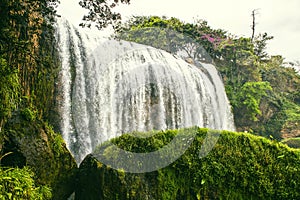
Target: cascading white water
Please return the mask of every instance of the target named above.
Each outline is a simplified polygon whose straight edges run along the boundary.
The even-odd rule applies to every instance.
[[[225,93],[224,86],[215,68],[212,64],[199,63],[200,68],[188,63],[178,57],[161,50],[139,44],[113,40],[104,40],[99,37],[92,37],[75,28],[66,21],[59,19],[57,25],[57,37],[62,63],[61,75],[63,90],[61,113],[62,118],[61,129],[63,136],[68,146],[78,163],[99,144],[107,140],[126,132],[170,129],[194,126],[206,127],[221,130],[234,130],[233,119],[228,101]]]

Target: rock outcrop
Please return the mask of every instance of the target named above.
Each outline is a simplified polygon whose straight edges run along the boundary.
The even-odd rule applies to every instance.
[[[8,154],[2,158],[1,163],[2,166],[20,167],[29,166],[35,172],[36,184],[48,185],[52,188],[53,198],[58,200],[67,199],[74,190],[74,183],[76,175],[77,165],[74,159],[68,150],[61,136],[53,131],[46,123],[27,116],[20,112],[14,114],[10,120],[6,124],[0,135],[1,140],[1,154],[3,155]]]

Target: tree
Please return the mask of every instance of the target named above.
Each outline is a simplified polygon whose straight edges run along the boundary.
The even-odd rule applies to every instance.
[[[107,0],[81,0],[79,3],[82,7],[89,10],[89,13],[83,17],[83,21],[80,25],[80,26],[85,27],[90,27],[94,23],[97,28],[100,29],[107,27],[108,25],[112,25],[116,30],[121,24],[121,14],[119,13],[113,12],[113,8],[114,8],[120,3],[129,4],[131,0],[115,0],[111,1]]]
[[[148,45],[157,48],[165,50],[171,53],[176,53],[180,50],[185,52],[187,56],[195,60],[206,62],[212,62],[212,59],[219,58],[221,49],[225,48],[228,42],[226,34],[226,31],[219,29],[213,29],[208,26],[207,22],[203,20],[197,20],[194,24],[190,23],[185,23],[174,17],[170,18],[154,16],[145,17],[138,16],[130,19],[127,23],[117,30],[117,37],[121,39]]]
[[[237,109],[242,110],[244,111],[242,113],[252,121],[256,121],[258,120],[257,116],[262,114],[261,113],[260,108],[259,108],[261,100],[263,97],[267,96],[267,91],[271,91],[272,89],[269,82],[246,82],[241,88],[241,89],[236,96],[237,96],[237,102],[241,102],[237,107]]]
[[[258,9],[254,9],[252,12],[251,17],[252,15],[252,23],[251,27],[252,31],[251,41],[253,42],[255,35],[256,20],[256,17]]]
[[[260,58],[260,60],[263,60],[267,58],[268,57],[268,53],[266,51],[267,43],[268,41],[273,39],[275,37],[271,36],[270,36],[266,33],[262,33],[264,34],[260,34],[256,37],[255,37],[253,42],[254,46],[254,54]]]

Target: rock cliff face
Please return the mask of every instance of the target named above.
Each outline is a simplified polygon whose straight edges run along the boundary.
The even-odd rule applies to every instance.
[[[5,126],[1,134],[2,154],[11,153],[1,159],[1,164],[4,166],[20,167],[27,166],[31,167],[35,173],[36,181],[39,184],[48,185],[52,187],[53,199],[66,199],[73,191],[76,170],[77,166],[74,159],[67,149],[65,144],[60,135],[56,133],[46,124],[38,120],[28,118],[21,112],[19,113],[15,113]]]

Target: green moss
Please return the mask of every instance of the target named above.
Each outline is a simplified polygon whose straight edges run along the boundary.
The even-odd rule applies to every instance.
[[[36,119],[36,115],[35,115],[34,111],[33,111],[29,108],[25,108],[21,110],[21,113],[22,117],[28,121],[32,122],[33,121]]]
[[[182,199],[300,199],[300,174],[298,173],[300,169],[300,151],[292,149],[281,143],[256,136],[250,134],[222,131],[218,141],[211,152],[206,157],[200,158],[199,153],[204,140],[209,130],[207,129],[197,129],[197,134],[187,151],[178,159],[165,168],[152,172],[138,174],[134,174],[112,169],[100,162],[92,156],[87,157],[80,166],[79,173],[80,179],[76,193],[76,199],[86,199],[85,194],[90,194],[89,199],[161,199],[165,200]],[[171,131],[159,132],[148,138],[141,138],[135,137],[131,134],[126,134],[111,141],[124,150],[139,152],[152,152],[167,144],[178,134],[178,130],[169,130]],[[107,142],[102,147],[106,150],[107,156],[109,156],[110,146]],[[114,155],[116,162],[123,162],[122,157],[118,153]],[[185,134],[189,134],[190,129],[186,129]],[[93,191],[97,191],[97,195],[93,196]],[[213,135],[219,133],[210,131]],[[177,146],[183,145],[178,142]],[[89,172],[89,177],[85,176]],[[90,188],[94,188],[92,192]],[[139,133],[134,133],[135,136]]]
[[[6,60],[4,58],[3,59],[1,53],[0,56],[0,84],[1,82],[0,91],[0,130],[6,118],[10,116],[12,111],[16,108],[19,102],[19,96],[20,88],[17,71],[13,69],[8,65]]]

